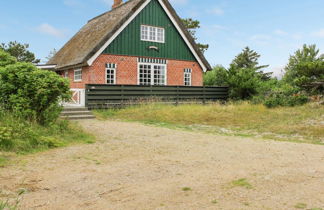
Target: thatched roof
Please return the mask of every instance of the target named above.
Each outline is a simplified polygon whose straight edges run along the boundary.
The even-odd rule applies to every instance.
[[[66,43],[62,49],[58,51],[54,57],[46,64],[51,65],[56,65],[57,70],[77,67],[88,66],[87,61],[106,43],[109,38],[113,36],[120,27],[144,4],[146,0],[130,0],[120,6],[90,20],[71,40]],[[185,35],[208,70],[211,69],[210,65],[200,51],[192,37],[186,29],[181,20],[178,16],[175,11],[167,0],[162,0],[174,18],[179,24]]]

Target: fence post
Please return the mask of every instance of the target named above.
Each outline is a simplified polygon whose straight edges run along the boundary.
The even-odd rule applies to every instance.
[[[88,97],[89,85],[86,85],[85,88],[85,107],[88,107]]]
[[[124,85],[121,85],[121,107],[125,106],[124,105]]]
[[[175,86],[177,87],[176,93],[177,91],[176,98],[176,106],[180,105],[179,104],[179,99],[180,101],[179,96],[179,86]]]
[[[205,86],[203,86],[203,103],[205,106],[206,102],[206,95]]]

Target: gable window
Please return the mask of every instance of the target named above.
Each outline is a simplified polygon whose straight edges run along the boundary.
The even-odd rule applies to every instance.
[[[161,86],[166,85],[166,65],[162,64],[153,64],[145,63],[141,63],[140,62],[138,71],[139,85],[159,85]]]
[[[108,63],[106,65],[106,84],[116,84],[116,71],[117,67],[116,69],[117,65],[116,64]]]
[[[141,25],[141,40],[143,41],[147,41],[163,43],[165,42],[165,30],[164,28],[149,26],[145,25]]]
[[[74,71],[74,80],[75,82],[79,82],[82,81],[82,69],[77,69],[75,70]]]
[[[184,85],[187,86],[191,86],[192,84],[192,70],[190,69],[185,69],[184,72]]]

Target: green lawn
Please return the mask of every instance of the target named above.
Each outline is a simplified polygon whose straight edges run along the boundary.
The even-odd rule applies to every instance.
[[[217,133],[226,135],[257,136],[262,138],[287,141],[301,142],[319,144],[324,144],[324,106],[316,104],[309,104],[297,107],[282,107],[270,109],[262,105],[255,105],[247,103],[242,103],[223,105],[218,104],[204,105],[199,105],[195,104],[189,105],[181,105],[177,106],[154,103],[153,104],[136,106],[117,110],[95,111],[95,113],[99,119],[114,119],[131,121],[135,121],[174,128],[180,128],[211,133]]]

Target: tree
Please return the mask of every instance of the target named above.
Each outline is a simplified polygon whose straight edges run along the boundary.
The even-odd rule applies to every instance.
[[[227,69],[220,65],[219,65],[215,67],[214,67],[212,71],[208,71],[205,75],[204,73],[204,85],[209,86],[227,86],[228,84],[228,73]]]
[[[235,57],[230,65],[228,72],[228,82],[230,89],[230,97],[234,99],[244,99],[242,100],[248,99],[257,94],[260,89],[263,83],[271,78],[271,73],[265,73],[261,70],[269,65],[259,65],[259,61],[260,55],[256,52],[247,47],[246,46],[240,54]]]
[[[324,55],[319,54],[320,50],[316,48],[316,45],[308,45],[304,44],[302,48],[297,50],[294,55],[290,56],[289,61],[285,69],[284,81],[293,85],[301,86],[306,84],[310,82],[314,82],[318,81],[323,80],[323,76],[324,74],[323,69]]]
[[[7,66],[8,65],[13,64],[17,62],[16,58],[12,57],[12,56],[1,49],[0,50],[0,68],[3,67]]]
[[[241,68],[241,69],[234,71],[229,71],[228,82],[230,89],[230,97],[233,99],[238,100],[242,100],[249,99],[253,96],[257,94],[259,89],[262,84],[261,75],[256,72],[255,69],[249,68]]]
[[[8,44],[3,43],[0,45],[0,49],[1,49],[8,53],[12,56],[16,58],[18,62],[22,62],[39,63],[40,61],[40,59],[36,59],[35,56],[36,55],[28,50],[29,46],[29,44],[23,44],[19,43],[16,41],[13,42],[9,42]]]
[[[305,90],[309,93],[322,93],[323,95],[324,87],[324,61],[318,60],[316,61],[311,62],[309,61],[301,62],[296,65],[294,69],[295,73],[295,77],[292,82],[292,84],[300,88],[301,89]]]
[[[51,60],[55,55],[57,52],[57,51],[54,47],[54,49],[50,51],[48,56],[46,58],[47,62]]]
[[[197,20],[193,20],[192,18],[188,18],[186,19],[182,19],[183,22],[188,31],[192,36],[195,41],[197,41],[196,32],[197,29],[200,28],[200,22]],[[206,44],[197,43],[198,46],[201,52],[204,53],[207,49],[208,51],[209,46],[210,45]]]
[[[262,65],[260,66],[258,61],[261,56],[256,52],[248,47],[247,47],[243,49],[243,51],[238,55],[237,55],[230,65],[230,70],[238,70],[244,68],[254,69],[259,74],[261,75],[261,79],[264,80],[269,80],[271,77],[273,72],[265,73],[261,70],[270,66],[268,65]]]

